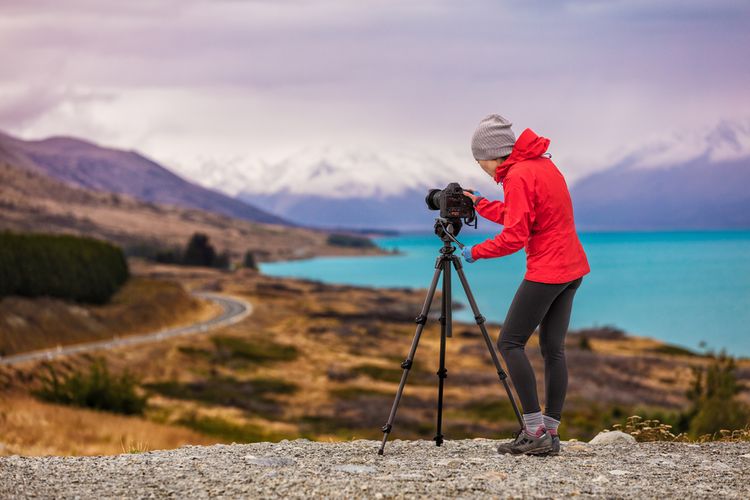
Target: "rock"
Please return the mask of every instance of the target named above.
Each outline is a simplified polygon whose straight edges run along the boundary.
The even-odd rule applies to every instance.
[[[295,465],[295,461],[291,459],[283,457],[256,457],[252,455],[246,455],[245,458],[246,463],[263,466],[272,467],[281,467]]]
[[[373,473],[377,471],[376,467],[362,465],[348,464],[333,466],[334,470],[357,474],[368,473]]]
[[[606,444],[635,444],[636,440],[634,437],[626,433],[619,431],[610,431],[606,432],[600,432],[588,443],[597,445]]]
[[[505,472],[499,471],[491,471],[484,474],[476,477],[483,479],[490,480],[503,481],[507,479],[509,475]]]
[[[622,476],[631,474],[631,472],[630,471],[615,469],[616,470],[611,470],[610,469],[609,474],[617,476]]]

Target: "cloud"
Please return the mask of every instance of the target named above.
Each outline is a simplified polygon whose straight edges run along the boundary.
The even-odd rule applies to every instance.
[[[692,130],[681,130],[667,136],[658,141],[635,150],[627,155],[619,163],[634,168],[658,168],[669,167],[698,159],[702,159],[713,162],[750,158],[750,119],[737,121],[731,120],[722,120],[713,126]]]
[[[410,146],[468,154],[468,140],[478,120],[492,111],[507,114],[521,129],[529,126],[551,138],[555,155],[576,177],[611,164],[613,158],[674,131],[708,126],[722,119],[737,120],[750,116],[750,62],[745,51],[750,44],[750,3],[735,1],[567,1],[561,2],[476,0],[458,3],[449,1],[277,1],[139,0],[124,2],[30,0],[0,5],[0,89],[17,89],[0,104],[0,126],[25,135],[94,134],[90,139],[139,150],[192,172],[208,157],[276,160],[305,146],[343,145],[348,150],[363,148],[403,150]],[[77,99],[62,89],[113,96],[117,99]]]
[[[35,85],[30,87],[0,88],[0,127],[18,128],[37,121],[62,107],[67,106],[74,108],[84,107],[91,103],[98,102],[109,102],[115,99],[115,95],[96,91],[84,91],[65,88],[53,88],[39,85]]]

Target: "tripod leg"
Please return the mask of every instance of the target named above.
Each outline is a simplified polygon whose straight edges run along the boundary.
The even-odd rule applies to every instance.
[[[519,424],[523,427],[523,421],[520,413],[507,380],[507,375],[503,369],[498,358],[496,351],[485,326],[485,318],[480,312],[466,277],[463,271],[461,262],[456,259],[453,262],[475,317],[477,323],[480,329],[501,382],[504,386]]]
[[[442,259],[438,259],[432,281],[420,314],[415,320],[417,324],[415,335],[413,339],[409,353],[406,359],[401,365],[403,371],[399,385],[387,422],[381,429],[384,434],[378,454],[383,455],[386,442],[391,431],[398,407],[416,351],[427,317],[436,289],[438,280],[442,271],[444,270]]]
[[[447,373],[445,366],[446,346],[446,339],[452,335],[451,329],[452,325],[451,310],[451,274],[450,261],[446,259],[443,264],[443,272],[441,314],[440,320],[441,326],[440,348],[438,378],[437,426],[434,440],[437,446],[441,446],[444,441],[442,431],[442,415],[443,405],[444,383]]]

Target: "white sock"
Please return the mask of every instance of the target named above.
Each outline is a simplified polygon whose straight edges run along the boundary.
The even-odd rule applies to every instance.
[[[524,413],[523,415],[524,427],[526,432],[531,435],[536,435],[540,428],[544,428],[544,423],[543,416],[541,411],[537,412],[531,413]]]
[[[560,423],[560,421],[546,415],[543,415],[543,421],[544,425],[547,430],[553,431],[553,434],[557,433],[557,430]]]

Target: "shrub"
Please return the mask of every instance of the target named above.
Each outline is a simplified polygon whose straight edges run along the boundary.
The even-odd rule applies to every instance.
[[[694,378],[691,389],[687,392],[688,397],[693,403],[693,407],[689,413],[690,431],[693,436],[700,436],[706,434],[714,434],[722,430],[731,429],[737,429],[747,424],[750,420],[750,412],[745,404],[734,397],[739,391],[735,373],[735,362],[733,358],[722,353],[706,368],[693,368]]]
[[[589,351],[593,350],[592,349],[591,343],[586,335],[581,335],[578,344],[579,349]]]
[[[281,344],[275,342],[266,338],[260,338],[249,340],[237,337],[216,335],[211,338],[215,348],[216,360],[222,362],[228,362],[235,360],[253,363],[264,363],[286,361],[290,361],[296,359],[298,355],[298,351],[294,346]]]
[[[170,264],[180,264],[182,261],[182,257],[180,249],[169,249],[160,251],[155,254],[154,260],[159,263]]]
[[[675,435],[671,432],[672,426],[661,422],[657,419],[644,420],[639,415],[634,415],[627,418],[624,425],[620,424],[616,424],[612,426],[614,430],[618,430],[629,434],[636,438],[638,442],[661,441],[678,441],[687,440],[686,434]]]
[[[639,415],[633,415],[627,419],[624,425],[618,424],[613,425],[613,430],[618,430],[629,434],[635,437],[637,441],[641,442],[654,441],[674,441],[681,442],[696,441],[700,442],[715,441],[750,441],[750,424],[746,424],[744,427],[733,430],[721,429],[715,432],[703,434],[692,438],[686,433],[681,433],[676,435],[671,432],[672,426],[664,423],[657,419],[644,420]]]
[[[228,251],[225,251],[215,257],[213,264],[213,268],[214,267],[221,269],[229,269],[231,264],[231,259],[230,255]]]
[[[634,435],[638,441],[676,441],[697,440],[701,442],[715,440],[750,440],[750,409],[735,397],[739,390],[735,373],[735,360],[723,353],[716,357],[712,356],[713,362],[705,368],[701,367],[693,367],[694,379],[687,395],[693,404],[689,410],[678,415],[676,419],[676,426],[681,432],[677,436],[671,431],[672,425],[663,423],[658,419],[644,419],[636,415],[629,417],[624,425],[616,424],[613,428]]]
[[[329,245],[358,248],[371,248],[376,246],[369,238],[360,236],[346,234],[335,233],[328,235],[327,242]]]
[[[254,255],[252,251],[249,250],[245,252],[243,263],[243,267],[251,269],[258,270],[257,262]]]
[[[8,295],[20,295],[29,297],[50,296],[84,302],[101,304],[106,302],[129,277],[127,262],[121,249],[107,242],[91,238],[68,235],[20,234],[0,231],[0,297]]]
[[[178,423],[197,431],[203,434],[216,437],[226,442],[247,443],[253,442],[268,441],[274,442],[289,437],[279,433],[271,431],[261,426],[249,423],[236,423],[217,417],[201,417],[194,414],[190,414],[180,419]]]
[[[133,375],[126,371],[119,375],[110,374],[106,361],[102,358],[95,358],[86,371],[80,370],[74,370],[62,375],[58,374],[52,366],[46,364],[46,374],[41,376],[41,388],[35,391],[36,396],[47,401],[63,404],[108,411],[130,415],[143,413],[147,404],[147,397],[138,395],[137,390],[138,381]]]

